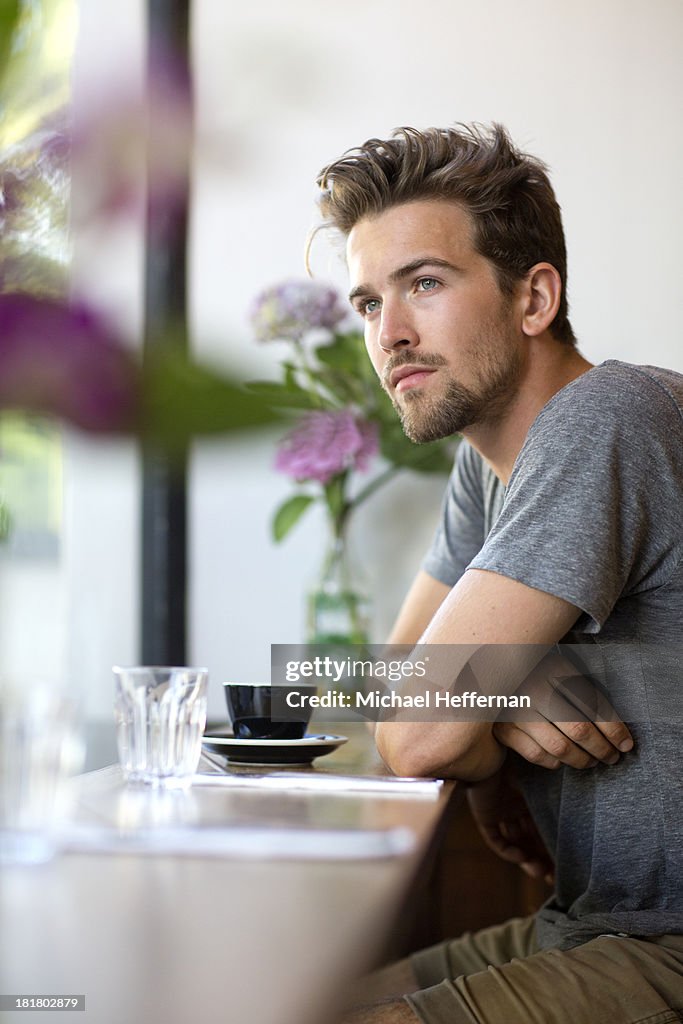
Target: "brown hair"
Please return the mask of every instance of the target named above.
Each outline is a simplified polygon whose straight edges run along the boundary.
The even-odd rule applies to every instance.
[[[459,202],[469,213],[474,223],[474,243],[478,252],[494,264],[502,294],[513,295],[517,283],[539,261],[551,263],[561,276],[562,289],[559,310],[549,330],[557,340],[572,346],[576,341],[567,313],[566,283],[567,279],[566,250],[560,210],[543,162],[517,149],[503,125],[494,123],[490,127],[474,124],[444,129],[430,128],[423,131],[407,127],[397,129],[389,140],[371,139],[324,168],[316,180],[322,192],[319,203],[324,222],[319,227],[334,226],[347,236],[358,221],[405,202],[430,198]]]

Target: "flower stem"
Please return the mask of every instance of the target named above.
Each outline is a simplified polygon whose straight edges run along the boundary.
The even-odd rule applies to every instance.
[[[316,379],[314,369],[309,362],[307,353],[303,344],[299,339],[293,340],[294,349],[297,355],[299,363],[299,371],[308,383],[308,391],[318,408],[325,408],[325,403],[320,393],[318,381]]]
[[[400,471],[401,467],[391,466],[381,473],[366,485],[352,501],[351,506],[355,507],[364,501],[387,482]]]

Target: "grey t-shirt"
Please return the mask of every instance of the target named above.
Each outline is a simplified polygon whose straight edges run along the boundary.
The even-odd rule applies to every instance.
[[[651,934],[683,933],[683,720],[680,697],[683,680],[683,376],[672,371],[610,360],[588,371],[555,394],[535,419],[516,461],[506,490],[485,462],[465,441],[460,445],[442,509],[442,520],[422,567],[432,576],[452,586],[469,567],[491,570],[571,602],[583,612],[563,643],[579,644],[577,664],[594,674],[635,737],[635,749],[614,766],[548,771],[512,754],[526,799],[556,865],[556,892],[537,915],[540,946],[570,948],[601,933]]]

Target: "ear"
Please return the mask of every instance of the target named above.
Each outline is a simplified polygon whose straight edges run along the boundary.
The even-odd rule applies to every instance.
[[[528,337],[536,337],[549,328],[559,309],[562,287],[560,276],[555,267],[548,263],[538,263],[532,267],[526,276],[521,288],[522,310],[522,330]]]

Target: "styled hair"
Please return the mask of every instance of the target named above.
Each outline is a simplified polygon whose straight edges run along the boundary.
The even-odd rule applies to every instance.
[[[452,128],[419,130],[408,127],[396,129],[389,140],[371,139],[322,169],[316,181],[321,191],[319,202],[323,222],[316,230],[327,226],[336,227],[345,237],[363,217],[376,215],[399,204],[422,199],[436,199],[457,202],[470,214],[474,227],[474,248],[493,264],[502,293],[511,297],[518,283],[537,262],[548,262],[558,270],[562,286],[559,310],[549,329],[555,339],[571,346],[577,343],[568,317],[566,248],[560,210],[544,162],[517,149],[503,125],[494,123],[490,126],[461,124]]]

